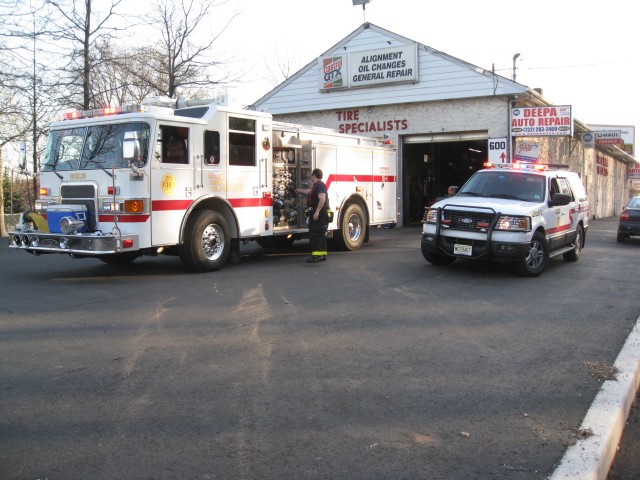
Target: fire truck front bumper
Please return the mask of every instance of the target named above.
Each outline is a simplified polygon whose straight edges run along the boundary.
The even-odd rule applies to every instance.
[[[55,233],[42,233],[38,231],[20,231],[16,230],[9,232],[9,244],[10,248],[25,250],[31,253],[52,253],[71,254],[81,256],[96,256],[134,251],[139,249],[138,235],[120,235],[93,233],[59,234]]]

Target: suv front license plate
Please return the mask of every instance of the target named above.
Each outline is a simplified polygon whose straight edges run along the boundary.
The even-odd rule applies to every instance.
[[[454,244],[454,249],[453,253],[456,255],[472,256],[472,246],[470,245],[458,244]]]

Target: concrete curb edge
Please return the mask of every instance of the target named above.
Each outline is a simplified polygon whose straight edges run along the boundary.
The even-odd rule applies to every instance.
[[[549,478],[553,480],[606,480],[624,430],[624,426],[640,382],[640,316],[629,335],[614,364],[618,370],[617,379],[605,381],[585,416],[580,429],[593,432],[591,436],[580,440],[568,448],[555,471]]]

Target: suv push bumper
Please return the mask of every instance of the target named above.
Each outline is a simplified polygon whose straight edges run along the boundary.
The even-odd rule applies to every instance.
[[[511,260],[515,261],[527,257],[530,247],[529,243],[520,243],[498,241],[487,239],[483,240],[449,237],[441,235],[437,236],[430,233],[422,233],[422,248],[434,254],[444,254],[448,256],[459,258],[477,259],[484,257],[496,260],[508,261]],[[453,253],[455,244],[471,245],[472,249],[472,255],[461,255]]]
[[[99,256],[139,250],[138,235],[122,235],[118,236],[110,234],[64,234],[42,233],[38,231],[20,231],[16,230],[9,232],[9,244],[10,248],[25,250],[31,253],[61,253],[90,256]],[[127,248],[122,247],[126,242]]]

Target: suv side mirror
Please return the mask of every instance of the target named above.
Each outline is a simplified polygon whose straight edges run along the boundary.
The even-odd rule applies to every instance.
[[[552,197],[549,202],[549,206],[551,207],[556,206],[564,206],[569,204],[571,200],[571,196],[566,194],[559,193],[555,193]]]

